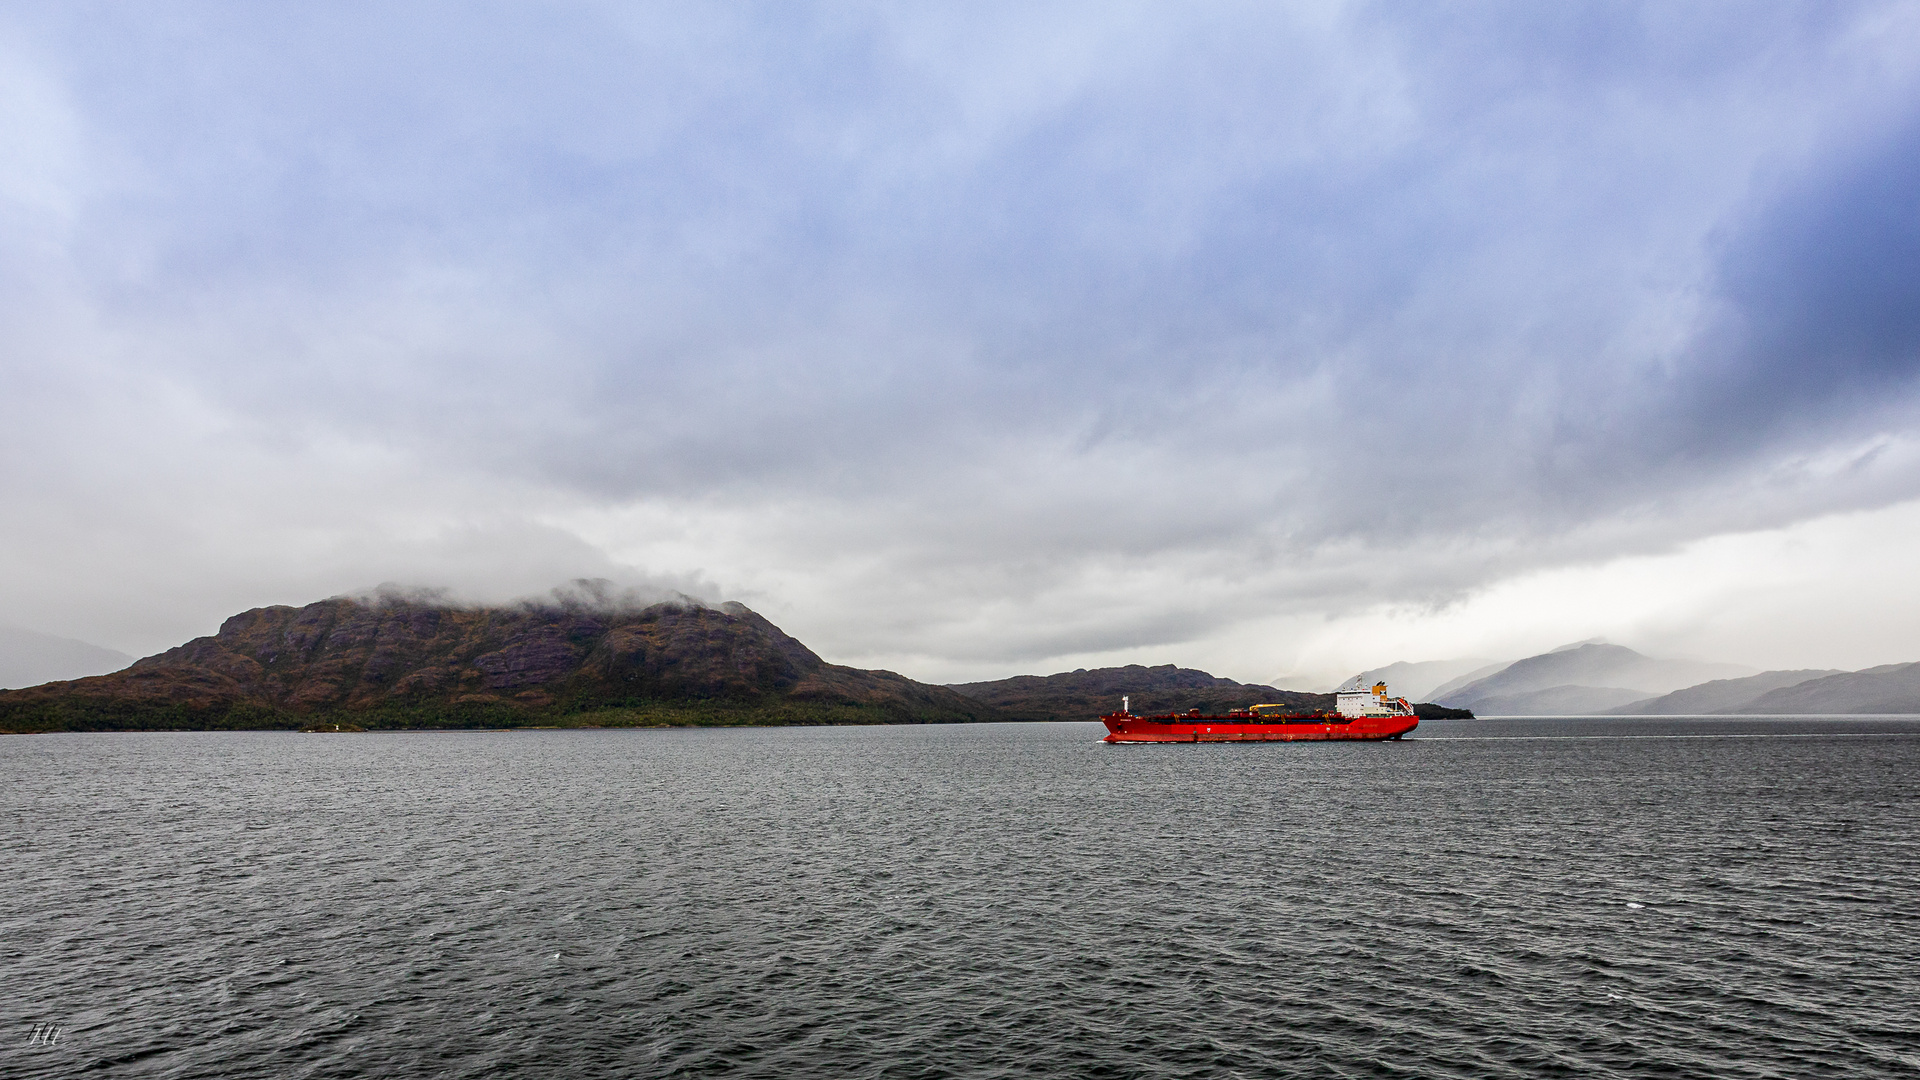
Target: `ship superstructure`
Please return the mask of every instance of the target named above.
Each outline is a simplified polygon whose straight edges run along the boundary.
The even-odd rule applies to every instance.
[[[1339,714],[1346,717],[1373,717],[1414,716],[1413,707],[1405,698],[1389,698],[1385,682],[1376,682],[1372,687],[1358,686],[1339,689],[1336,693],[1336,708]]]

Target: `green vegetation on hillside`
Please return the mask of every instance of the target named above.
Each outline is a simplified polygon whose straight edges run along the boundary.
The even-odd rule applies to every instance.
[[[862,725],[869,724],[930,724],[968,722],[944,710],[918,710],[893,706],[809,702],[665,701],[571,709],[531,709],[500,705],[405,706],[301,712],[244,704],[198,708],[165,702],[70,701],[0,704],[0,733],[139,731],[298,730],[338,725],[344,730],[388,731],[468,729]]]

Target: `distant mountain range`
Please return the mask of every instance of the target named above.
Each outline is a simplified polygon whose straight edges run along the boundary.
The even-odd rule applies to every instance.
[[[581,602],[474,608],[395,598],[337,598],[299,607],[261,607],[228,618],[217,633],[147,658],[117,673],[0,692],[0,731],[245,728],[289,728],[331,722],[366,727],[514,726],[528,724],[959,722],[1000,718],[994,709],[946,688],[919,683],[896,674],[831,665],[763,618],[740,604],[661,603],[633,610]]]
[[[134,656],[81,641],[0,625],[0,688],[28,687],[55,680],[67,680],[116,671],[134,662]]]
[[[1620,646],[1587,641],[1516,661],[1483,666],[1432,689],[1432,701],[1490,716],[1920,713],[1920,664],[1895,664],[1853,672],[1819,669],[1756,672],[1738,665],[1655,659]],[[1383,677],[1398,694],[1392,675],[1397,667],[1417,681],[1422,674],[1478,663],[1470,660],[1393,665],[1366,672],[1355,678]]]
[[[1920,662],[1879,666],[1858,671],[1832,674],[1771,690],[1731,711],[1761,714],[1857,713],[1879,714],[1900,713],[1920,713]]]
[[[12,654],[122,670],[0,691],[0,731],[342,727],[490,727],[535,725],[937,723],[1001,720],[1088,720],[1116,709],[1125,696],[1136,714],[1228,710],[1269,702],[1304,711],[1332,709],[1334,696],[1238,682],[1174,665],[1113,667],[936,687],[895,674],[830,664],[759,615],[736,602],[712,606],[689,600],[645,605],[614,603],[590,581],[538,603],[478,608],[392,594],[254,609],[229,618],[217,633],[127,665],[123,655],[63,639],[0,630],[0,650],[17,645]],[[1417,701],[1420,716],[1920,713],[1920,662],[1853,671],[1811,670],[1755,672],[1737,665],[1654,659],[1620,646],[1585,642],[1506,664],[1469,659],[1394,664],[1360,673],[1352,682],[1386,681],[1392,693]]]
[[[1623,715],[1694,715],[1746,710],[1745,706],[1771,691],[1841,673],[1836,670],[1808,670],[1770,671],[1742,678],[1713,680],[1657,697],[1638,700],[1612,710]]]
[[[1654,659],[1618,645],[1587,643],[1516,661],[1468,683],[1436,695],[1443,704],[1475,711],[1479,715],[1557,715],[1592,714],[1711,680],[1754,675],[1753,669],[1736,665]]]
[[[1438,690],[1451,684],[1467,681],[1498,670],[1503,666],[1484,659],[1463,659],[1419,662],[1398,662],[1363,672],[1348,681],[1354,684],[1368,686],[1385,681],[1393,694],[1414,701],[1438,700]]]

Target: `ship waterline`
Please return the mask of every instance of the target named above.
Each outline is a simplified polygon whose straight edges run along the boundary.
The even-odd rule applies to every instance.
[[[1100,717],[1109,730],[1103,741],[1111,743],[1134,742],[1179,743],[1206,742],[1370,740],[1398,739],[1417,726],[1417,717],[1405,716],[1347,718],[1333,715],[1249,719],[1246,714],[1205,715],[1179,715],[1144,717],[1118,713]]]
[[[1277,705],[1254,705],[1231,713],[1207,715],[1196,709],[1186,714],[1166,714],[1142,717],[1132,715],[1124,698],[1121,711],[1100,717],[1108,732],[1103,742],[1189,743],[1206,742],[1377,740],[1399,739],[1419,724],[1411,704],[1403,698],[1389,698],[1384,682],[1368,687],[1344,688],[1337,693],[1335,712],[1276,714]]]

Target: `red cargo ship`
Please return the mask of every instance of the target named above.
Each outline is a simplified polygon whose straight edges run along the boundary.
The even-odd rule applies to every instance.
[[[1100,717],[1110,732],[1103,741],[1172,743],[1205,742],[1363,740],[1399,739],[1419,724],[1412,707],[1404,698],[1387,698],[1384,682],[1371,687],[1339,690],[1336,712],[1290,713],[1266,711],[1286,708],[1279,705],[1257,705],[1224,714],[1204,715],[1197,708],[1187,713],[1141,717],[1131,715],[1124,697],[1122,711]]]

